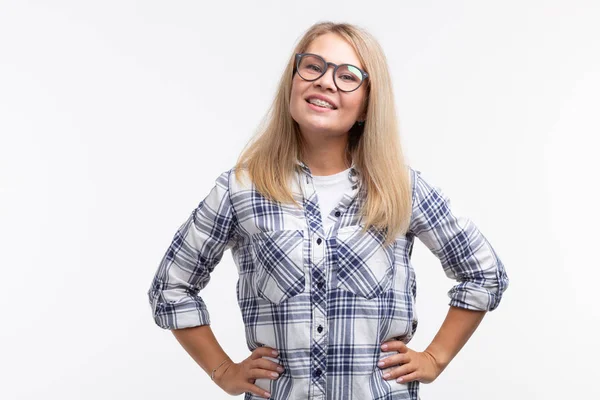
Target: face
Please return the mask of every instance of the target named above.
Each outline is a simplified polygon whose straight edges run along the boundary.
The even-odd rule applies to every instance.
[[[305,81],[296,73],[293,78],[290,102],[290,111],[292,118],[299,124],[302,136],[339,136],[346,135],[350,128],[359,120],[364,120],[363,109],[363,103],[366,97],[366,81],[357,90],[350,92],[339,91],[334,82],[333,75],[334,66],[330,66],[326,73],[320,78],[314,81]],[[336,34],[330,33],[317,37],[304,52],[320,55],[325,61],[337,64],[351,64],[364,70],[354,50],[346,41]],[[331,104],[334,108],[322,107],[309,103],[308,100],[316,94]]]

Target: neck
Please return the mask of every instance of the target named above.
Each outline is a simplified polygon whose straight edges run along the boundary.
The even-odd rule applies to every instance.
[[[309,168],[314,176],[323,176],[332,175],[348,169],[351,165],[350,155],[346,152],[347,144],[347,135],[339,138],[327,138],[317,141],[304,140],[303,155],[303,161]]]

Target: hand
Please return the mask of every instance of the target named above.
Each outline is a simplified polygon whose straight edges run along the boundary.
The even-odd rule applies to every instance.
[[[416,352],[409,348],[401,341],[394,340],[386,342],[382,346],[383,351],[398,351],[399,354],[389,356],[382,359],[383,365],[377,364],[382,368],[388,368],[395,365],[400,365],[384,373],[384,380],[390,380],[395,379],[400,383],[407,383],[415,380],[424,383],[431,383],[440,375],[443,369],[432,354],[426,351],[422,352]]]
[[[278,364],[262,357],[277,357],[272,353],[275,349],[268,347],[259,347],[254,350],[249,357],[239,363],[230,362],[222,366],[215,373],[214,382],[230,395],[235,396],[248,392],[261,397],[268,398],[272,395],[254,384],[257,378],[278,379],[279,373],[283,372],[283,368]]]

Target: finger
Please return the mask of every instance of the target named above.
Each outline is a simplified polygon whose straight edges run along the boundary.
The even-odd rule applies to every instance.
[[[404,342],[400,341],[396,341],[397,349],[399,352],[404,353],[408,352],[408,350],[409,350],[407,346]]]
[[[249,376],[256,379],[260,378],[264,378],[273,380],[278,378],[280,374],[274,371],[260,368],[253,368],[248,371]]]
[[[385,371],[383,375],[384,379],[389,380],[395,379],[402,376],[407,375],[414,372],[418,368],[413,364],[405,364],[401,366],[394,367],[386,371]]]
[[[394,350],[403,353],[408,351],[408,348],[404,342],[397,340],[392,340],[387,342],[386,342],[381,346],[382,350],[387,351]]]
[[[411,360],[410,354],[406,353],[398,353],[400,354],[393,355],[383,358],[378,362],[378,366],[382,368],[409,363]]]
[[[285,370],[284,369],[281,365],[275,362],[269,360],[265,358],[260,358],[262,359],[255,360],[253,363],[253,367],[256,368],[267,369],[265,370],[276,371],[280,373],[281,373]]]
[[[417,371],[415,371],[413,372],[399,377],[395,380],[399,383],[406,383],[414,381],[419,380],[420,376],[419,372]]]
[[[259,347],[254,350],[251,354],[250,358],[254,360],[258,359],[262,357],[274,357],[278,355],[279,354],[276,349],[270,347],[264,346],[263,347]]]
[[[243,389],[247,392],[250,392],[257,396],[267,398],[267,399],[272,395],[268,392],[267,392],[263,389],[255,385],[251,384],[249,384],[246,389]]]

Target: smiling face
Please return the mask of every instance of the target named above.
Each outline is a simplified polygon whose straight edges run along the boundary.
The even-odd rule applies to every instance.
[[[367,85],[363,83],[357,90],[350,92],[342,92],[335,85],[333,77],[334,66],[330,66],[326,73],[320,78],[314,81],[307,81],[303,79],[297,73],[293,76],[290,103],[290,112],[292,117],[299,125],[302,135],[306,138],[344,136],[357,120],[363,120],[365,116],[361,114],[366,96]],[[337,34],[327,33],[316,38],[304,52],[317,54],[329,62],[336,64],[351,64],[364,70],[352,46]]]

